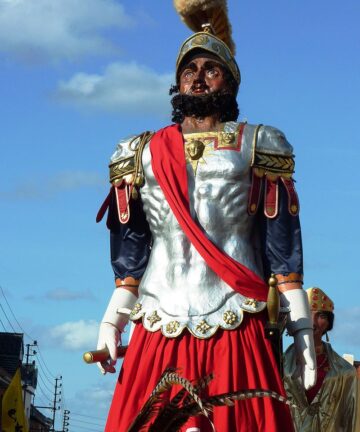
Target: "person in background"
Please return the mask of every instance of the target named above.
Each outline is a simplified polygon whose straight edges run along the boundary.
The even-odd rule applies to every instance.
[[[284,364],[284,374],[285,388],[289,398],[299,407],[291,409],[295,426],[297,432],[355,432],[355,422],[356,396],[357,391],[356,372],[355,368],[333,350],[330,343],[323,341],[324,334],[328,342],[327,332],[333,329],[334,319],[334,303],[320,288],[314,287],[307,290],[309,303],[312,314],[314,339],[317,364],[317,380],[315,386],[305,391],[298,379],[294,379],[293,375],[296,367],[295,346],[291,345],[285,353]]]

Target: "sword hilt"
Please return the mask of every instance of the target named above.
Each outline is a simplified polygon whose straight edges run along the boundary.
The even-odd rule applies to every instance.
[[[107,347],[104,348],[104,349],[92,351],[85,352],[83,355],[83,359],[86,363],[90,364],[98,362],[103,362],[107,361],[110,357],[109,351]],[[128,346],[118,346],[117,349],[117,358],[122,358],[125,356]]]

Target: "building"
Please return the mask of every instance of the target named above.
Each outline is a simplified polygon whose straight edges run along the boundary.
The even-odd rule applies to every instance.
[[[1,418],[2,398],[14,375],[17,369],[21,366],[21,375],[25,413],[29,426],[29,432],[49,432],[53,421],[45,416],[32,405],[32,401],[36,389],[38,372],[34,362],[27,364],[23,364],[24,350],[23,333],[14,333],[0,332],[0,420]]]

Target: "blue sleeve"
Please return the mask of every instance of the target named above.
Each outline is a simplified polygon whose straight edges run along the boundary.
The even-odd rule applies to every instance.
[[[148,262],[151,248],[151,235],[148,223],[144,213],[140,196],[137,200],[131,199],[130,204],[130,217],[129,222],[125,224],[121,224],[118,219],[115,194],[112,194],[109,206],[108,220],[107,223],[110,233],[111,264],[116,278],[124,279],[126,277],[131,276],[136,279],[140,279],[144,273]]]
[[[288,208],[288,196],[284,186],[279,180],[279,202],[278,213],[276,217],[272,219],[266,217],[262,208],[259,212],[261,231],[262,257],[263,263],[264,275],[266,280],[272,273],[286,275],[293,273],[303,274],[303,257],[301,231],[299,216],[294,216],[289,213]]]

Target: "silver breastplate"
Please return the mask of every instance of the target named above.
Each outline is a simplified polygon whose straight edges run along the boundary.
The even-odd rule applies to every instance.
[[[132,313],[133,321],[142,317],[144,327],[150,331],[161,330],[166,337],[177,337],[186,327],[195,337],[204,338],[212,336],[218,328],[232,329],[240,325],[244,310],[253,313],[264,309],[265,303],[246,298],[237,293],[224,282],[212,271],[187,238],[174,216],[152,172],[150,150],[148,145],[143,151],[143,161],[145,184],[141,191],[144,209],[153,237],[153,244],[150,259],[145,273],[141,281],[139,301]],[[214,132],[185,135],[185,153],[187,161],[188,189],[191,213],[194,219],[204,230],[209,239],[223,251],[261,276],[262,272],[254,229],[254,218],[248,215],[247,208],[250,183],[250,167],[253,150],[254,127],[246,124],[242,135],[238,134],[238,123],[227,123],[223,132]]]

